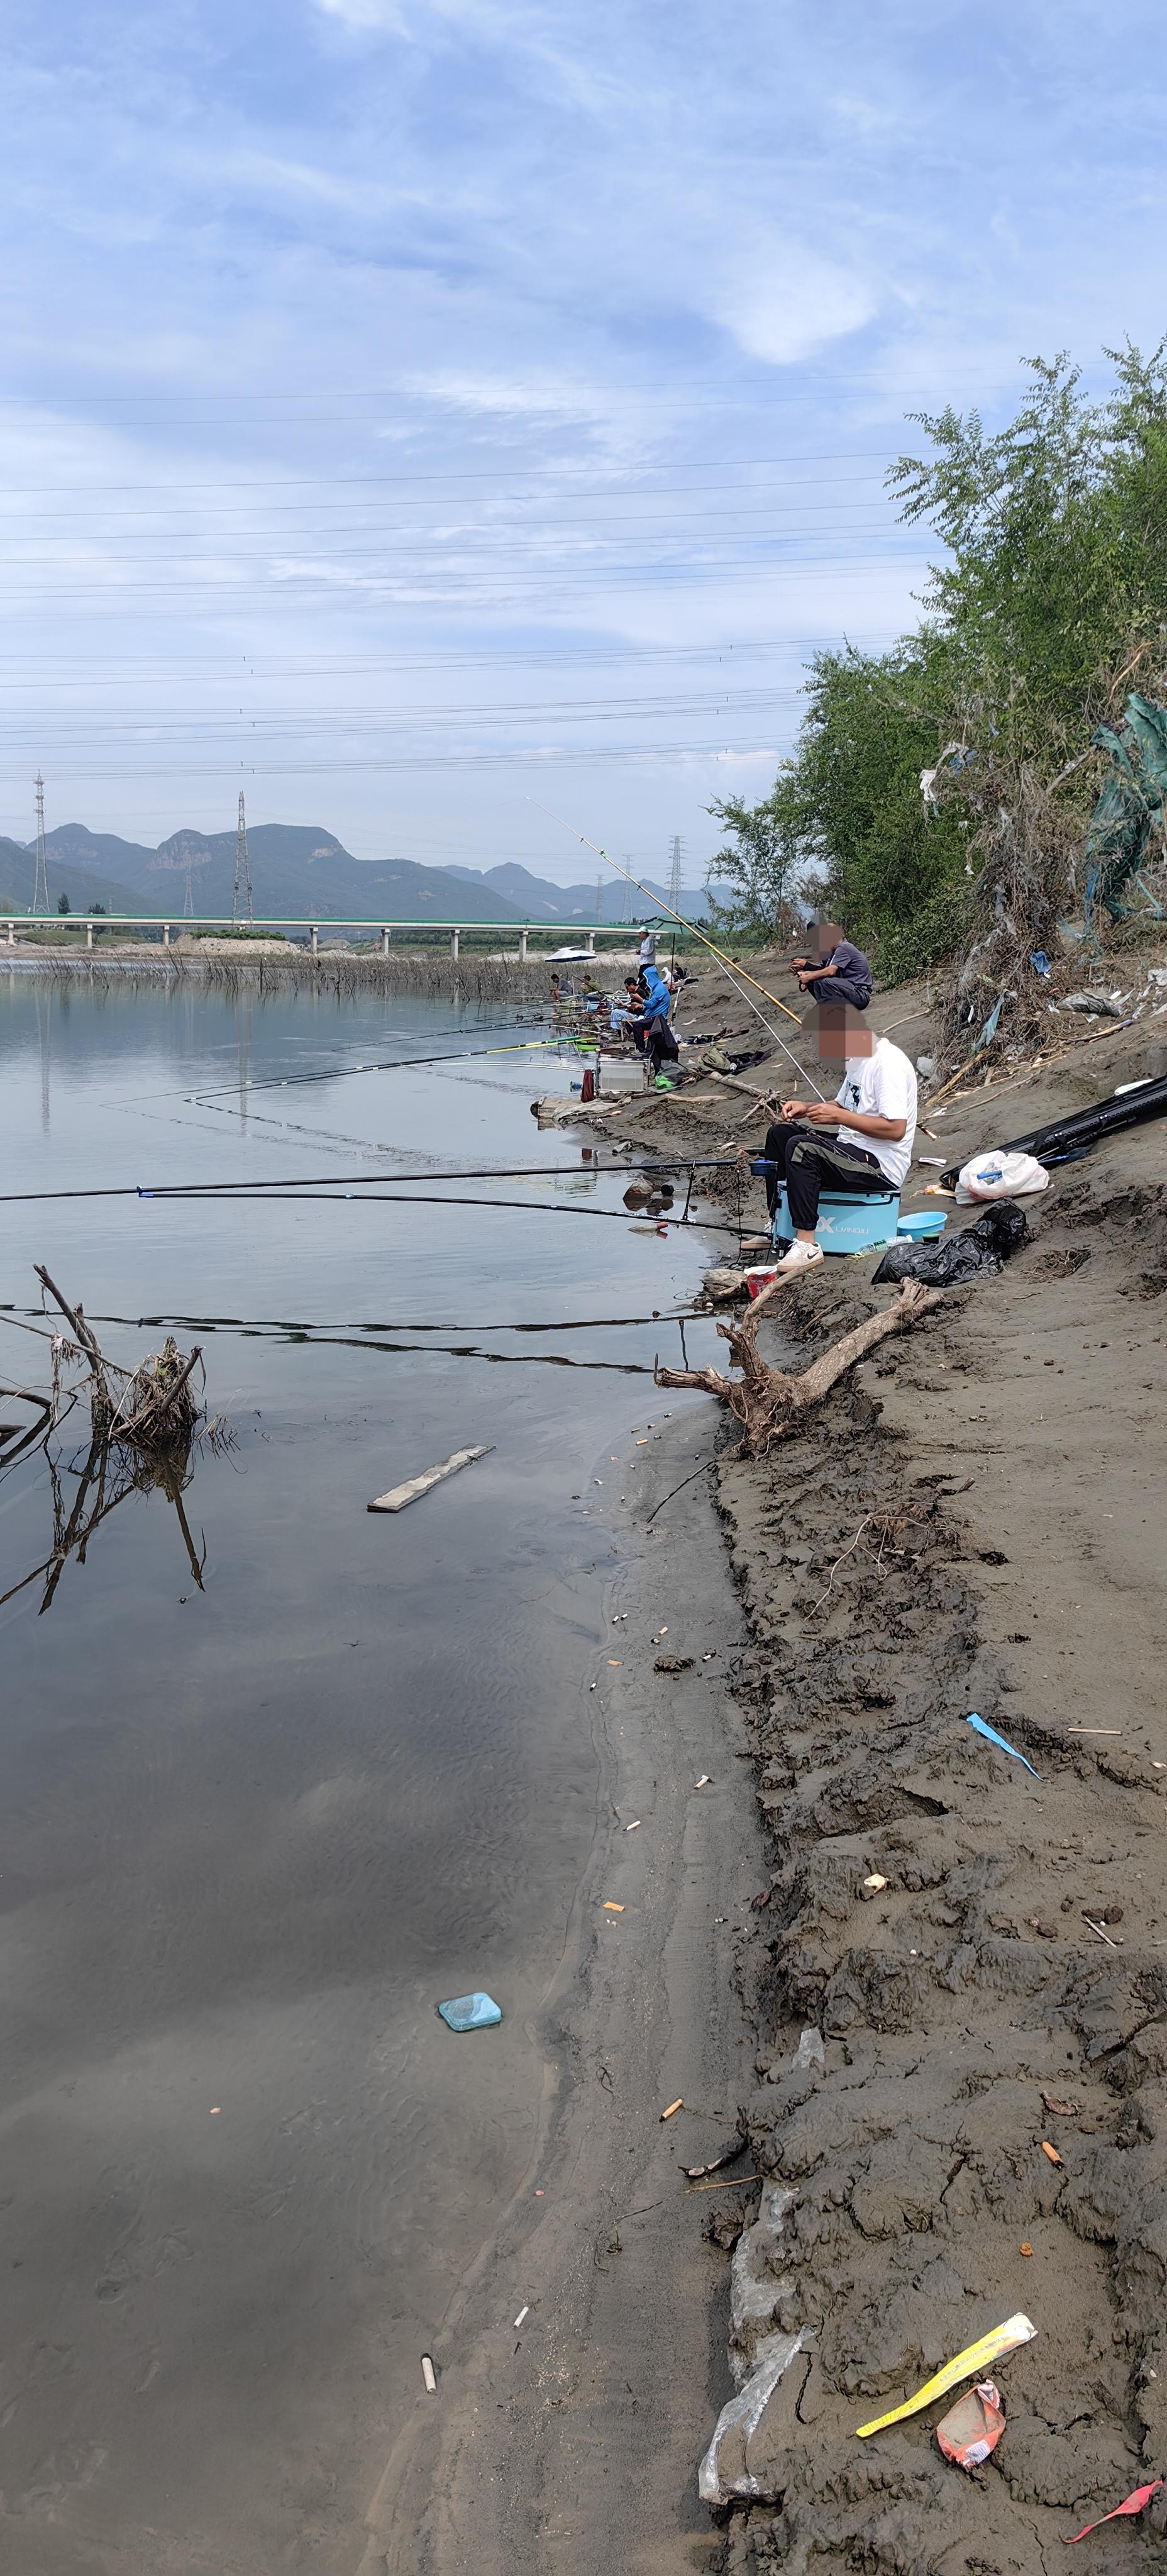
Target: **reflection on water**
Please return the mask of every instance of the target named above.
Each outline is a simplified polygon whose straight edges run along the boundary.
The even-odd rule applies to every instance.
[[[627,1174],[591,1165],[579,1204],[613,1220],[564,1225],[554,1209],[507,1209],[515,1181],[476,1184],[476,1208],[344,1197],[64,1198],[5,1203],[0,1241],[0,1377],[36,1392],[46,1354],[27,1338],[32,1264],[79,1284],[104,1354],[128,1373],[164,1331],[203,1346],[211,1407],[231,1419],[235,1442],[148,1472],[89,1437],[82,1412],[57,1421],[0,1395],[0,1962],[0,2483],[7,2513],[35,2527],[38,2576],[109,2562],[351,2575],[362,2559],[362,2517],[461,2279],[525,2176],[538,2136],[544,2069],[533,2038],[595,1825],[594,1717],[607,1584],[622,1559],[605,1504],[635,1502],[655,1354],[712,1358],[713,1326],[687,1320],[702,1258],[698,1236],[634,1234],[620,1205]],[[576,1140],[535,1131],[527,1103],[554,1078],[539,1055],[479,1055],[509,1037],[435,1006],[299,995],[231,1004],[194,992],[50,989],[0,972],[6,1193],[342,1176],[353,1153],[427,1176],[495,1165],[567,1165]],[[370,1498],[461,1447],[493,1452],[398,1517],[369,1515]],[[503,2006],[497,2031],[455,2041],[435,2018],[436,2000],[482,1986]],[[259,1125],[254,1090],[306,1073],[292,1131]],[[226,1120],[198,1097],[226,1084],[236,1113]]]
[[[49,1555],[0,1594],[0,1608],[42,1577],[46,1577],[39,1608],[41,1614],[51,1606],[62,1573],[70,1557],[84,1567],[89,1538],[133,1494],[162,1493],[174,1509],[192,1580],[202,1590],[206,1547],[196,1548],[182,1498],[194,1474],[191,1451],[139,1453],[102,1435],[92,1439],[83,1461],[78,1451],[65,1458],[49,1429],[35,1442],[43,1454],[51,1497],[53,1538]]]

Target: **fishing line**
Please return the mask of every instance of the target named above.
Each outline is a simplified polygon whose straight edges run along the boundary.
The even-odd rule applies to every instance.
[[[812,1078],[768,1021],[740,980],[741,975],[774,1006],[798,1025],[798,1015],[743,970],[737,970],[709,938],[693,923],[688,921],[610,857],[608,853],[536,800],[528,797],[530,802],[591,849],[638,891],[642,893],[655,912],[663,911],[699,940],[718,960],[727,977],[776,1043],[795,1066],[801,1080],[806,1080],[821,1102],[825,1098]]]

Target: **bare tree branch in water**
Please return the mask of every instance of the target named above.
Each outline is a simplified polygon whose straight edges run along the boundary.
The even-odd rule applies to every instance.
[[[161,1490],[174,1508],[192,1580],[202,1590],[206,1548],[195,1544],[183,1501],[203,1439],[215,1450],[231,1445],[230,1427],[220,1416],[209,1422],[201,1396],[201,1350],[197,1345],[184,1357],[169,1336],[162,1348],[129,1370],[104,1354],[78,1300],[71,1305],[41,1264],[35,1265],[44,1293],[55,1301],[73,1336],[51,1335],[52,1385],[48,1391],[12,1387],[7,1391],[38,1408],[41,1416],[11,1449],[0,1449],[0,1471],[38,1447],[44,1452],[53,1498],[53,1543],[49,1556],[0,1596],[0,1606],[44,1576],[41,1615],[51,1605],[70,1555],[83,1566],[90,1537],[131,1495]],[[88,1398],[91,1434],[88,1452],[80,1466],[65,1463],[53,1439],[61,1420],[76,1402]],[[64,1478],[78,1477],[71,1501],[66,1498]],[[75,1368],[83,1373],[71,1381],[65,1374]]]

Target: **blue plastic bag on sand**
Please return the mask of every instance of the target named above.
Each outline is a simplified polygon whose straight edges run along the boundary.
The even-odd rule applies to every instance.
[[[450,2029],[459,2033],[491,2026],[500,2022],[502,2018],[500,2007],[485,1992],[475,1992],[438,2004],[437,2011]]]

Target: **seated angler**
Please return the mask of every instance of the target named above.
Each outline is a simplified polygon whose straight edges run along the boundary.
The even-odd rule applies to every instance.
[[[909,1170],[917,1116],[917,1080],[909,1058],[888,1039],[875,1034],[855,1010],[818,1012],[819,1063],[843,1062],[844,1078],[835,1101],[804,1102],[793,1097],[782,1104],[780,1121],[769,1127],[765,1147],[767,1201],[773,1219],[784,1184],[794,1240],[778,1268],[786,1273],[817,1265],[825,1257],[814,1239],[821,1191],[872,1194],[900,1190]]]
[[[800,989],[814,1001],[834,1005],[850,1004],[856,1010],[866,1010],[872,995],[872,972],[868,958],[846,938],[838,925],[831,922],[810,925],[816,953],[792,960]]]
[[[638,976],[630,975],[624,978],[623,995],[612,1002],[610,1013],[612,1029],[621,1035],[631,1034],[639,1052],[643,1052],[643,997]]]

